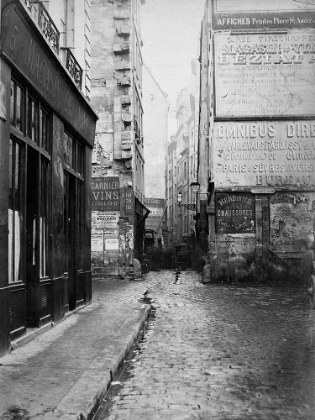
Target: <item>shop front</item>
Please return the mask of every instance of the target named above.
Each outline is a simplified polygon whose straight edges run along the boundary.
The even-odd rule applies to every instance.
[[[4,5],[2,15],[0,78],[1,105],[0,110],[0,193],[1,197],[0,204],[1,271],[0,278],[0,355],[10,350],[11,342],[25,334],[28,328],[38,328],[49,323],[62,320],[66,312],[91,301],[91,273],[90,248],[91,222],[90,212],[91,158],[97,117],[62,65],[57,55],[33,21],[25,6],[17,0]]]

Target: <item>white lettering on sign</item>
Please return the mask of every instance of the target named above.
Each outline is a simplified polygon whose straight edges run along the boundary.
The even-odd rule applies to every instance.
[[[281,116],[314,115],[315,103],[314,87],[315,83],[315,34],[313,29],[310,33],[305,30],[285,35],[263,34],[237,35],[231,35],[224,33],[215,33],[215,78],[216,100],[216,117],[224,117]]]
[[[315,121],[281,122],[268,122],[237,122],[215,123],[213,148],[214,154],[214,166],[216,187],[247,186],[289,186],[293,188],[297,185],[308,188],[315,183]]]

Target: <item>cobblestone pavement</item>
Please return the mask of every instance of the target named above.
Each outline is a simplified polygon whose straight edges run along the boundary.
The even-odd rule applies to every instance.
[[[125,371],[114,382],[95,419],[122,420],[188,419],[235,420],[255,419],[264,420],[284,420],[315,419],[315,346],[313,337],[315,332],[315,311],[310,310],[305,288],[298,286],[270,285],[266,286],[224,285],[202,285],[198,274],[191,271],[182,272],[176,285],[174,271],[151,272],[147,276],[147,285],[156,313],[150,322],[146,336],[133,351],[130,362],[125,363]]]

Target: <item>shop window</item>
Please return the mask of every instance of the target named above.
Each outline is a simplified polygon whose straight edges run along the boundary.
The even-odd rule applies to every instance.
[[[24,127],[24,102],[25,92],[18,83],[11,79],[11,86],[10,109],[10,123],[20,131],[23,131]]]
[[[82,266],[84,247],[84,228],[83,224],[84,218],[84,212],[83,214],[84,208],[83,204],[84,190],[83,192],[84,185],[83,183],[78,181],[77,188],[77,200],[76,213],[77,211],[76,219],[77,235],[76,233],[77,251],[77,267],[81,267]]]
[[[78,142],[76,142],[76,168],[75,168],[79,175],[83,176],[84,172],[84,147]]]
[[[8,252],[9,282],[15,282],[21,279],[21,274],[23,243],[22,238],[24,230],[23,203],[23,188],[22,181],[24,178],[23,172],[24,162],[24,147],[17,141],[10,139],[9,150],[9,199],[8,222]]]
[[[39,107],[37,101],[35,101],[30,95],[28,98],[28,114],[27,133],[28,137],[36,143],[38,144],[38,133],[39,111]]]
[[[65,132],[64,133],[64,159],[65,165],[69,167],[69,168],[73,168],[73,145],[74,139],[69,135]]]
[[[84,149],[83,145],[72,136],[65,132],[64,133],[64,160],[66,167],[73,169],[79,176],[83,176],[84,172]]]
[[[49,198],[48,194],[49,188],[49,161],[43,157],[41,159],[41,193],[39,223],[39,250],[40,262],[39,260],[40,268],[40,277],[46,277],[48,274],[48,222],[49,210],[48,212]]]
[[[50,116],[48,112],[46,112],[42,107],[40,110],[40,146],[42,147],[49,153],[51,152],[50,129]]]

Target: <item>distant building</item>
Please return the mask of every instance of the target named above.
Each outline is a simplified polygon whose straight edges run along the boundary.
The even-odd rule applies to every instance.
[[[144,137],[145,141],[144,145],[145,171],[145,205],[151,211],[146,221],[146,229],[153,230],[156,234],[158,239],[167,247],[168,235],[166,227],[166,160],[168,141],[168,116],[169,104],[167,99],[167,95],[161,88],[149,69],[144,64],[143,72],[144,110]]]
[[[170,232],[170,244],[175,245],[185,240],[189,240],[195,243],[195,222],[194,218],[196,211],[194,207],[196,203],[196,197],[190,186],[191,182],[196,182],[197,172],[197,157],[199,94],[199,65],[197,65],[197,60],[192,60],[192,73],[189,85],[180,91],[177,98],[177,132],[171,138],[168,146],[167,169],[167,190],[168,194],[167,209],[167,225]],[[178,194],[181,194],[181,206],[178,205]]]
[[[145,220],[149,212],[144,203],[144,159],[142,69],[140,18],[140,7],[144,0],[119,0],[107,1],[95,0],[91,6],[92,60],[92,81],[91,100],[100,117],[97,125],[95,145],[92,164],[92,259],[94,272],[131,277],[134,275],[134,268],[138,268],[143,251]]]
[[[89,27],[89,2],[76,2],[77,8],[70,7],[72,3],[68,1],[41,2],[29,0],[1,0],[0,102],[0,241],[1,245],[0,262],[0,355],[10,351],[12,341],[26,334],[29,328],[36,328],[62,320],[66,312],[91,301],[91,259],[90,255],[91,227],[90,213],[91,175],[91,160],[97,117],[88,102],[88,63],[83,59],[88,53],[89,36],[86,29],[86,42],[82,42],[82,27]],[[66,13],[66,3],[70,8]],[[80,16],[85,16],[83,23]]]
[[[202,26],[201,47],[201,94],[198,180],[207,199],[198,203],[202,209],[202,220],[206,229],[202,232],[207,239],[208,259],[204,273],[204,281],[232,281],[245,280],[266,281],[272,279],[294,279],[300,282],[305,270],[305,239],[315,229],[315,168],[314,164],[315,114],[315,53],[314,49],[315,33],[315,5],[313,1],[273,0],[242,2],[231,0],[206,1],[205,15]]]

